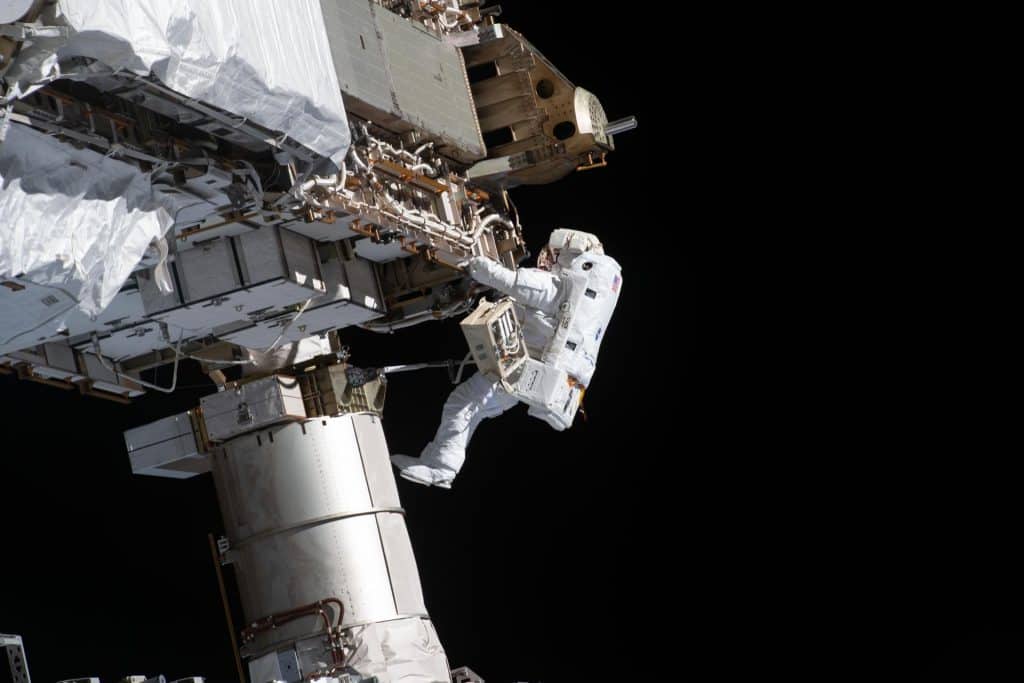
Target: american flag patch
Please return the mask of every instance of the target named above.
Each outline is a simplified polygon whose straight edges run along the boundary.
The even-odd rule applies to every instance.
[[[612,291],[617,293],[619,290],[621,282],[621,276],[616,275],[614,279],[612,287]]]

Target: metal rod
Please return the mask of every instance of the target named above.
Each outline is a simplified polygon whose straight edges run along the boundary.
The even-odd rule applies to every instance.
[[[239,678],[239,683],[246,683],[245,676],[235,635],[235,629],[231,615],[221,568],[215,541],[212,533],[208,533],[208,538],[210,547],[227,624],[231,643]]]
[[[429,368],[450,368],[461,363],[476,365],[475,361],[469,360],[463,361],[455,358],[451,360],[405,364],[380,367],[381,374],[392,374],[402,372],[416,371]]]
[[[638,126],[638,122],[635,116],[631,116],[611,122],[610,122],[605,125],[605,133],[608,135],[614,135],[636,129]]]
[[[307,616],[320,616],[324,621],[326,634],[334,663],[340,666],[344,664],[344,655],[340,637],[340,624],[344,616],[344,605],[339,598],[327,598],[313,603],[282,612],[270,615],[250,624],[242,633],[243,639],[247,643],[255,639],[257,634],[269,630],[275,629],[279,626]],[[338,607],[338,613],[334,626],[332,626],[324,605],[332,602]]]
[[[172,383],[170,387],[161,387],[134,377],[124,375],[111,366],[107,364],[102,353],[97,333],[93,332],[91,336],[96,357],[102,366],[117,377],[126,376],[130,382],[168,394],[174,393],[176,387],[178,376],[178,363],[181,356],[180,351],[184,330],[182,330],[181,334],[174,350],[175,356],[173,367]]]

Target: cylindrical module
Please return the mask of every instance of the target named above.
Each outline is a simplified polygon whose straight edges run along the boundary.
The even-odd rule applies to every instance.
[[[349,673],[354,681],[375,676],[380,683],[405,680],[450,682],[447,660],[425,608],[417,570],[380,421],[374,414],[350,414],[270,427],[232,439],[213,452],[213,471],[248,625],[245,650],[253,683]]]

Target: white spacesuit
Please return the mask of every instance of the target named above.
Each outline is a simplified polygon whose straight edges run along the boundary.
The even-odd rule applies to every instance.
[[[444,405],[441,422],[434,439],[424,449],[419,459],[397,454],[391,457],[402,477],[413,482],[447,488],[463,465],[467,446],[477,426],[484,420],[501,414],[522,400],[530,405],[529,414],[544,420],[558,431],[570,426],[595,369],[599,346],[618,299],[622,281],[620,264],[604,253],[601,243],[593,234],[559,228],[552,233],[548,244],[538,257],[538,267],[511,270],[489,259],[476,256],[467,263],[468,272],[477,281],[511,297],[514,301],[531,361],[537,368],[543,363],[561,383],[558,401],[538,402],[525,393],[513,395],[495,378],[478,372],[456,388]]]

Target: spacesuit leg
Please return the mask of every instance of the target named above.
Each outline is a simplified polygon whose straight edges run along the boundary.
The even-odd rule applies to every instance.
[[[411,481],[448,488],[463,465],[467,446],[477,426],[484,420],[501,414],[519,402],[505,391],[499,383],[478,372],[457,387],[451,394],[443,407],[441,421],[434,439],[426,446],[419,459],[400,455],[392,455],[392,461],[400,470],[403,477]]]

